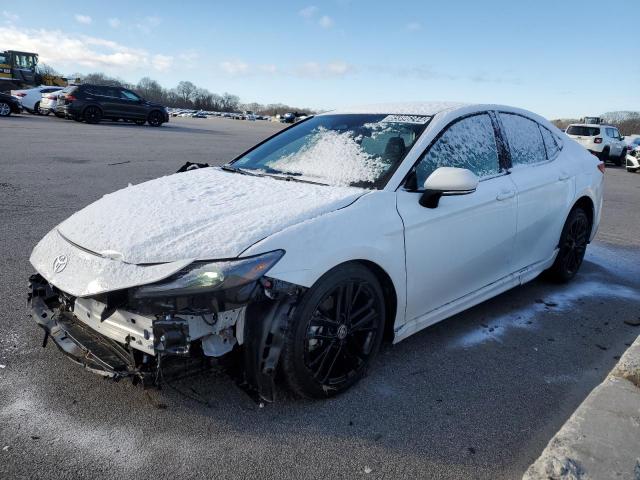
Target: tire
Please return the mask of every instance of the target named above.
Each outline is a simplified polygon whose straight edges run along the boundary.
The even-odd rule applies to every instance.
[[[100,108],[96,106],[90,105],[84,109],[82,116],[85,121],[90,124],[95,124],[99,123],[102,119],[103,114]]]
[[[157,111],[153,111],[149,113],[147,120],[150,126],[157,127],[161,126],[163,122],[163,117],[161,113]]]
[[[146,122],[145,120],[135,120],[135,124],[139,126],[143,126]]]
[[[616,157],[615,161],[614,159],[614,164],[617,166],[621,166],[625,163],[626,159],[626,147],[622,152],[620,156]]]
[[[575,277],[583,261],[589,239],[589,235],[591,230],[591,224],[588,216],[584,210],[580,207],[575,207],[570,213],[566,221],[562,231],[559,243],[559,251],[554,263],[548,271],[549,278],[560,283],[566,283]]]
[[[35,103],[32,113],[36,115],[42,115],[40,111],[39,105],[40,107],[40,103],[39,101]]]
[[[49,116],[51,112],[50,110],[45,110],[47,111],[41,111],[41,113],[40,114],[45,116]]]
[[[600,160],[604,162],[606,162],[610,160],[609,151],[608,147],[607,149],[606,147],[600,154]]]
[[[0,102],[0,116],[5,117],[7,117],[11,115],[11,107],[8,103],[2,102]]]
[[[323,275],[304,295],[288,328],[280,363],[281,371],[287,384],[294,394],[310,398],[324,398],[344,392],[363,377],[379,350],[384,331],[385,305],[382,289],[375,275],[365,267],[356,263],[340,266]]]

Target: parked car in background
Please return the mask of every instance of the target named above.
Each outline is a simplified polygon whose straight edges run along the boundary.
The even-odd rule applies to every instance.
[[[19,98],[24,109],[33,114],[40,114],[40,104],[42,97],[42,95],[59,91],[63,89],[63,87],[47,86],[40,86],[29,89],[17,90],[12,90],[11,94]]]
[[[625,137],[625,142],[627,146],[627,150],[628,152],[637,148],[640,147],[640,135],[630,135]]]
[[[293,123],[295,122],[296,116],[292,113],[288,112],[280,116],[280,121],[283,123]]]
[[[44,115],[48,115],[51,113],[55,113],[58,97],[64,90],[60,90],[54,92],[46,93],[42,93],[39,108],[40,114]]]
[[[396,343],[433,324],[537,277],[544,270],[557,281],[566,282],[577,276],[587,248],[601,222],[604,164],[542,117],[527,111],[506,106],[423,103],[361,107],[320,114],[280,132],[221,167],[201,168],[148,181],[105,196],[57,225],[35,247],[29,259],[37,273],[30,277],[32,318],[67,355],[94,372],[116,378],[131,377],[147,384],[162,377],[162,366],[174,356],[221,357],[236,352],[243,360],[244,379],[264,400],[273,400],[276,372],[297,395],[322,398],[343,392],[361,379],[378,353],[383,337]],[[67,383],[74,377],[51,374],[51,378]]]
[[[121,119],[134,121],[137,125],[143,125],[148,122],[152,126],[157,127],[169,121],[168,111],[163,105],[147,101],[132,91],[121,87],[85,84],[67,88],[64,93],[59,96],[56,112],[65,117],[89,123],[97,123],[105,119],[117,120]]]
[[[616,166],[621,166],[625,159],[627,151],[624,139],[615,126],[603,124],[591,124],[584,123],[580,124],[572,124],[567,127],[565,133],[603,161],[612,161]]]
[[[11,115],[12,112],[16,114],[21,113],[22,109],[21,103],[19,99],[8,94],[0,92],[0,116],[5,117]]]
[[[626,138],[627,142],[627,148],[626,161],[625,165],[627,171],[632,173],[637,172],[640,168],[640,135],[634,135]]]

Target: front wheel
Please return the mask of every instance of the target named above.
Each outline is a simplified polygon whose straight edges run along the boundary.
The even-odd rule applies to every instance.
[[[548,271],[549,276],[554,280],[563,283],[570,281],[577,273],[583,261],[589,239],[590,229],[590,221],[585,211],[581,207],[576,207],[570,213],[564,225],[559,244],[559,251],[555,261]]]
[[[301,396],[315,398],[325,398],[345,391],[363,377],[378,351],[383,337],[385,310],[383,292],[375,275],[362,265],[350,264],[332,270],[319,279],[305,294],[297,308],[288,331],[281,359],[281,367],[286,381],[292,391]]]
[[[147,120],[150,126],[157,127],[161,126],[163,122],[163,117],[161,113],[156,111],[152,111],[148,116]]]

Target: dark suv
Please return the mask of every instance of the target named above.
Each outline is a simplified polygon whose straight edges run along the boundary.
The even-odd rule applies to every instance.
[[[120,87],[85,84],[65,88],[59,96],[56,108],[56,115],[90,123],[97,123],[104,119],[117,120],[121,119],[134,121],[137,125],[143,125],[147,122],[152,126],[159,126],[170,120],[165,106],[147,101],[131,91]]]

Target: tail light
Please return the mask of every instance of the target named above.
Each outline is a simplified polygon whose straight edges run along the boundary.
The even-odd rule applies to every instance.
[[[21,97],[21,98],[26,96],[28,94],[24,93],[19,92],[21,93],[16,93],[16,95],[14,96],[20,97]]]
[[[52,95],[48,95],[46,98],[50,100],[55,100],[56,98],[56,96]]]
[[[75,96],[71,95],[67,95],[64,97],[66,101],[71,102],[76,100],[77,98]]]
[[[601,137],[597,137],[594,139],[594,143],[596,144],[600,144],[602,143],[602,139]]]
[[[606,173],[605,172],[605,164],[604,162],[600,162],[597,166],[597,167],[602,174]]]

